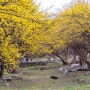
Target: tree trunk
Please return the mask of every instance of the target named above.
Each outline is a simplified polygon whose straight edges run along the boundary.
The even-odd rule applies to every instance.
[[[87,58],[85,54],[84,56],[84,53],[79,50],[78,53],[79,54],[81,63],[83,64],[84,61],[87,65],[88,66],[88,70],[90,70],[90,64],[88,60],[87,62]]]
[[[86,61],[87,67],[88,65],[88,69],[90,72],[90,65],[89,61]]]
[[[1,61],[0,66],[0,78],[4,77],[3,76],[4,69],[4,65]]]
[[[81,56],[79,56],[80,61],[79,62],[80,66],[84,66],[83,65],[82,59],[83,60]]]
[[[90,69],[90,64],[87,60],[87,58],[83,55],[81,55],[83,61],[87,64],[88,68],[89,71]]]
[[[88,51],[84,44],[76,44],[73,48],[74,51],[78,54],[80,58],[80,63],[82,67],[84,64],[84,63],[87,64],[88,68],[89,71],[90,69],[90,64],[87,60],[87,55]]]
[[[60,55],[53,53],[58,57],[59,57],[63,64],[63,65],[67,65],[68,63],[64,61],[62,57]]]

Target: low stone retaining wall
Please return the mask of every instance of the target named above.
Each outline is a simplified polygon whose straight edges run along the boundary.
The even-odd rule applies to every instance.
[[[25,63],[21,63],[20,66],[20,67],[24,67],[35,66],[41,65],[42,66],[47,64],[47,62],[29,62]]]
[[[57,66],[53,66],[55,67],[47,66],[43,66],[39,67],[35,67],[31,69],[38,70],[46,70],[57,69],[61,67]]]

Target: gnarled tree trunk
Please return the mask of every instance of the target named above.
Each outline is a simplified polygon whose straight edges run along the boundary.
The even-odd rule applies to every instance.
[[[58,57],[59,57],[63,64],[63,65],[67,65],[68,63],[66,61],[65,62],[61,56],[55,53],[53,54]]]
[[[0,62],[0,78],[4,77],[3,76],[4,69],[4,65],[3,62]]]
[[[90,69],[90,64],[88,60],[87,62],[87,50],[85,50],[85,47],[79,44],[77,44],[74,48],[77,53],[78,54],[80,58],[80,63],[82,67],[84,62],[85,63],[86,63],[89,71]]]

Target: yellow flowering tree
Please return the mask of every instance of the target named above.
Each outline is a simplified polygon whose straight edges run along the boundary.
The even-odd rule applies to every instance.
[[[32,53],[32,54],[37,52],[39,47],[40,43],[37,42],[40,41],[41,34],[42,32],[42,28],[41,30],[44,20],[44,13],[38,11],[38,6],[32,1],[34,0],[1,0],[0,3],[0,74],[1,78],[3,74],[3,69],[4,67],[12,69],[16,69],[18,65],[19,59],[20,58],[28,52]]]
[[[70,52],[73,51],[73,53],[79,55],[80,59],[81,57],[81,62],[85,62],[88,66],[90,70],[90,63],[87,61],[86,56],[88,52],[89,54],[90,50],[89,48],[90,44],[90,38],[89,40],[90,34],[90,16],[89,18],[90,14],[90,3],[88,2],[83,2],[82,0],[78,2],[75,2],[77,3],[71,5],[70,7],[66,8],[61,12],[57,16],[54,20],[55,23],[54,32],[56,32],[57,38],[55,36],[56,40],[55,41],[57,44],[53,46],[54,50],[55,53],[55,51],[59,52],[60,55],[60,52],[65,51],[68,53]],[[67,50],[68,48],[70,50],[68,50],[69,52],[67,52]]]

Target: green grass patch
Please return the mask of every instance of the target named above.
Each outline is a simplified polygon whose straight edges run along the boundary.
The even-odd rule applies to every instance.
[[[47,66],[56,67],[60,67],[60,64],[57,62],[51,62],[53,63],[48,63]]]
[[[20,77],[22,78],[13,80],[10,82],[10,86],[4,86],[6,85],[2,82],[0,82],[0,90],[90,90],[90,82],[85,84],[85,83],[78,82],[76,79],[79,78],[83,80],[87,80],[86,81],[90,80],[90,76],[89,75],[85,75],[86,72],[82,71],[71,72],[69,76],[67,76],[61,73],[56,69],[42,70],[36,70],[31,68],[33,67],[26,67],[21,69],[22,71],[22,75]],[[57,65],[59,63],[48,63],[48,66],[52,66],[52,67]],[[57,80],[51,79],[50,76],[52,75],[57,76],[58,78]],[[36,66],[32,68],[38,67]]]

